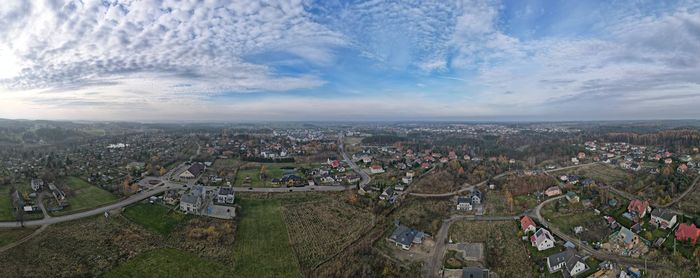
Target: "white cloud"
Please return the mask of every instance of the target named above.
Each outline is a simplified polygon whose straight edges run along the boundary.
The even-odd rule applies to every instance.
[[[0,15],[9,19],[6,25],[0,26],[0,33],[11,39],[0,41],[0,54],[11,53],[19,62],[12,63],[23,67],[21,71],[14,70],[2,73],[8,78],[0,79],[0,86],[15,90],[38,88],[56,89],[88,86],[108,80],[129,88],[141,73],[151,78],[153,90],[170,90],[170,83],[196,83],[191,92],[217,93],[231,91],[283,91],[320,86],[323,82],[318,77],[303,75],[282,75],[266,65],[246,62],[246,56],[273,51],[290,53],[314,63],[330,63],[333,59],[331,48],[345,44],[343,36],[311,21],[299,1],[283,1],[272,3],[265,1],[186,1],[125,1],[104,3],[100,1],[12,1],[3,5]]]

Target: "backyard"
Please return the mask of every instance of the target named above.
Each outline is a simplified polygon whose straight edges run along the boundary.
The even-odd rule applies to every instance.
[[[545,205],[541,211],[542,216],[562,231],[574,236],[574,227],[583,226],[583,231],[578,235],[581,240],[591,242],[604,241],[611,232],[608,227],[602,215],[596,215],[592,209],[585,209],[579,204],[571,204],[564,199]]]
[[[293,163],[248,163],[240,167],[236,175],[235,186],[241,187],[245,186],[258,187],[276,187],[270,182],[274,178],[281,178],[288,173],[297,173],[293,170],[298,166]],[[261,178],[261,170],[264,167],[265,178]]]

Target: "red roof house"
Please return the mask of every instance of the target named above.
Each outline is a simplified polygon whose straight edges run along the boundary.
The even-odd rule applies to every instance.
[[[689,225],[685,223],[681,223],[675,233],[676,239],[679,240],[683,241],[687,240],[691,241],[693,245],[695,244],[697,240],[700,235],[700,229],[699,229],[694,225],[696,224],[691,224]]]
[[[534,232],[536,228],[535,222],[528,216],[525,216],[520,219],[521,224],[521,229],[525,232],[530,231]]]
[[[635,199],[630,202],[627,209],[629,213],[636,213],[640,218],[644,217],[647,212],[649,209],[649,202],[647,201],[643,201]]]

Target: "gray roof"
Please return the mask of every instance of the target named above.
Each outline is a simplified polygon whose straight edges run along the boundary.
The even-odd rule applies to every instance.
[[[195,163],[188,168],[188,171],[195,176],[197,176],[204,172],[204,170],[205,168],[203,164],[199,163]]]
[[[671,212],[671,211],[664,209],[659,208],[654,210],[653,210],[651,214],[652,216],[656,217],[669,221],[676,215]]]
[[[181,197],[181,203],[185,203],[194,204],[197,202],[197,197],[199,197],[195,195],[190,193],[191,194],[186,194]]]
[[[415,230],[403,225],[399,224],[394,231],[390,237],[390,239],[401,244],[410,246],[413,243],[414,239],[419,232],[419,231]]]
[[[572,268],[579,262],[583,262],[583,257],[577,254],[574,248],[567,248],[565,251],[552,255],[548,257],[548,263],[550,267],[558,265],[561,263],[565,263],[565,269],[570,273]]]
[[[464,197],[464,196],[462,197],[458,197],[457,202],[459,204],[467,203],[471,203],[472,199],[468,197]]]
[[[485,271],[486,270],[476,267],[465,267],[463,268],[462,269],[462,273],[461,277],[464,278],[481,278],[486,277],[484,273]]]
[[[218,195],[233,195],[234,193],[234,191],[232,187],[220,187],[219,190]]]

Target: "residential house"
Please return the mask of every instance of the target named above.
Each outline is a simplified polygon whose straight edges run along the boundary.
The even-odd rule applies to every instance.
[[[545,191],[545,195],[548,197],[557,196],[562,194],[562,193],[561,189],[557,186],[553,186],[551,187],[550,187]]]
[[[384,172],[384,170],[381,165],[374,165],[370,166],[370,173],[375,174],[385,173]]]
[[[457,207],[456,207],[458,211],[469,211],[473,209],[472,200],[472,199],[466,196],[461,196],[457,198]]]
[[[39,179],[32,179],[31,182],[31,187],[33,191],[40,191],[44,184],[43,180]]]
[[[677,216],[673,213],[667,209],[657,208],[651,212],[651,223],[663,229],[667,229],[674,226],[677,220]]]
[[[379,197],[380,200],[387,200],[392,197],[395,193],[394,189],[391,187],[387,187],[382,193]]]
[[[565,251],[552,255],[547,258],[547,264],[549,272],[552,273],[561,270],[566,272],[565,277],[571,276],[572,277],[585,271],[588,269],[582,256],[578,255],[574,248],[567,248]]]
[[[618,233],[618,237],[624,244],[626,248],[630,248],[638,244],[640,240],[639,236],[629,229],[623,226],[621,226],[620,230]]]
[[[169,190],[164,193],[163,200],[166,204],[171,205],[175,205],[178,201],[180,198],[180,197],[177,190]]]
[[[391,242],[405,250],[409,250],[413,244],[420,244],[425,236],[423,232],[410,228],[401,224],[398,221],[395,223],[396,227],[392,235],[388,239],[389,242]]]
[[[673,163],[673,159],[671,158],[666,158],[665,160],[664,158],[664,163],[667,164],[671,164]]]
[[[579,196],[573,191],[568,191],[566,195],[566,199],[571,203],[578,203],[580,200]]]
[[[553,237],[549,231],[543,228],[539,228],[530,238],[531,244],[535,247],[540,251],[546,250],[554,247],[555,241]]]
[[[635,199],[631,201],[630,202],[627,209],[628,213],[629,212],[636,215],[637,217],[642,218],[646,215],[647,212],[651,210],[649,206],[649,202],[647,201],[643,201],[636,199]]]
[[[688,169],[688,165],[686,164],[682,164],[678,166],[677,171],[680,173],[685,173]]]
[[[490,277],[490,270],[488,269],[483,269],[479,267],[464,267],[463,269],[462,267],[461,277],[464,278],[486,278]]]
[[[401,183],[398,183],[398,184],[394,186],[394,190],[399,191],[404,191],[406,189],[406,185]]]
[[[700,238],[700,229],[697,228],[695,224],[691,224],[689,225],[685,223],[681,223],[677,229],[675,233],[675,236],[677,240],[684,241],[690,241],[694,246],[696,243],[699,236]]]
[[[523,216],[520,220],[521,228],[524,233],[532,232],[534,233],[536,229],[536,225],[534,221],[528,216]]]
[[[402,178],[402,182],[405,184],[410,184],[412,181],[412,177],[405,176],[403,177]]]
[[[471,193],[470,197],[472,201],[472,204],[475,205],[481,204],[482,198],[482,193],[478,189],[474,189]]]
[[[180,178],[188,179],[192,179],[197,177],[203,173],[205,169],[205,168],[204,164],[198,163],[194,163],[196,164],[193,164],[186,170],[179,175]]]
[[[235,195],[234,191],[232,187],[220,187],[217,193],[216,199],[218,204],[233,204],[235,199]]]
[[[580,152],[577,154],[577,158],[580,160],[584,159],[586,158],[586,154],[584,152]]]
[[[405,173],[407,174],[405,176],[409,178],[413,178],[415,174],[416,173],[412,170],[409,171]]]
[[[194,213],[196,214],[200,212],[204,205],[205,191],[203,187],[199,186],[194,186],[190,192],[183,195],[180,200],[180,208],[183,212],[188,213]]]

